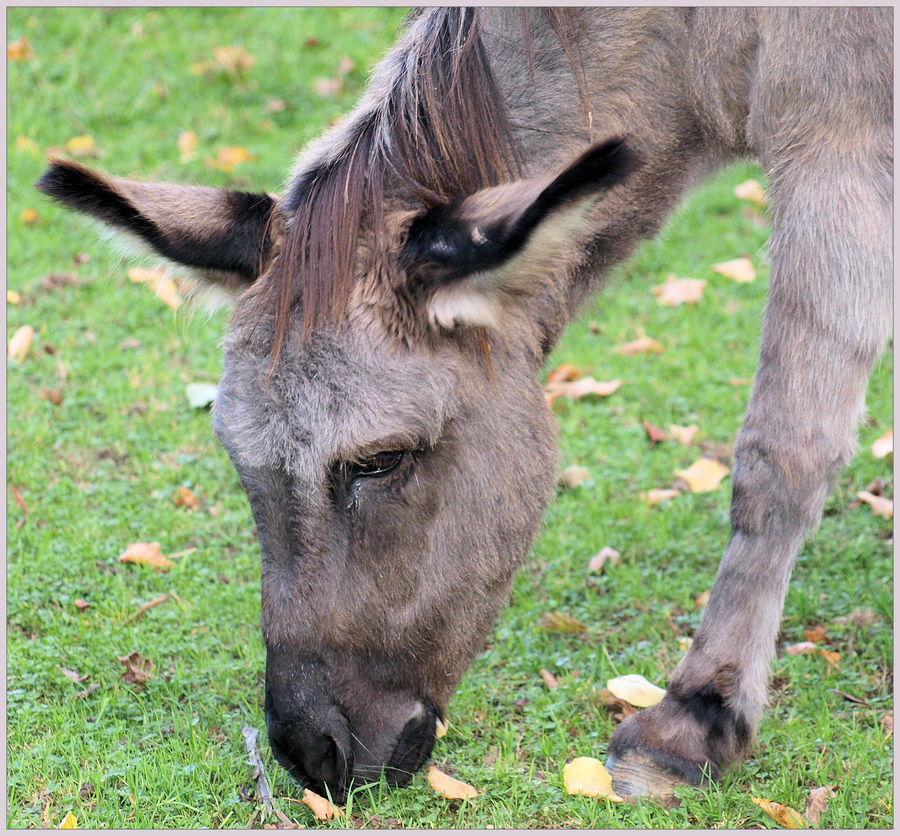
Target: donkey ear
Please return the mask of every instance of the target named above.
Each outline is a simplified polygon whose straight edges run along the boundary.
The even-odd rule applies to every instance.
[[[283,234],[283,226],[276,199],[269,195],[237,192],[214,188],[145,183],[110,177],[72,162],[54,161],[35,187],[70,208],[104,222],[168,260],[191,268],[200,280],[235,294],[253,282],[270,259]]]
[[[589,216],[607,190],[623,180],[641,161],[622,139],[614,139],[590,148],[557,175],[538,177],[489,188],[450,204],[438,206],[416,217],[410,225],[402,253],[410,278],[430,288],[429,315],[432,322],[446,328],[462,325],[497,327],[504,308],[514,297],[537,289],[541,279],[569,258],[591,226]]]

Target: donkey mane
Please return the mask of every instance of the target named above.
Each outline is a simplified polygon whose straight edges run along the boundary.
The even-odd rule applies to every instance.
[[[307,149],[300,160],[281,207],[288,219],[288,236],[270,274],[270,292],[276,300],[272,361],[278,360],[293,309],[302,302],[304,336],[327,322],[338,324],[343,319],[354,284],[359,236],[364,226],[370,235],[375,267],[387,265],[389,240],[385,230],[385,210],[418,204],[427,208],[522,175],[523,163],[499,89],[493,77],[480,35],[486,12],[462,8],[434,8],[409,15],[407,34],[374,73],[367,95],[351,116]],[[566,16],[558,10],[544,10],[543,15],[569,55]],[[528,43],[526,12],[522,14]]]

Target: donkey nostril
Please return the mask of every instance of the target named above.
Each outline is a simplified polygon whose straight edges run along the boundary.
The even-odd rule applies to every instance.
[[[317,768],[313,768],[311,763],[307,771],[312,777],[316,777],[322,782],[330,787],[336,787],[345,785],[349,777],[347,767],[347,759],[336,739],[329,738],[327,747]]]

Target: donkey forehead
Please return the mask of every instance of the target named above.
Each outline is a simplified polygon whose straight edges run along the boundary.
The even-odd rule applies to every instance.
[[[306,341],[290,340],[274,372],[268,374],[268,361],[226,340],[226,362],[214,409],[214,427],[236,464],[251,468],[281,468],[304,481],[317,479],[328,466],[390,449],[407,449],[437,442],[444,425],[456,376],[452,363],[440,362],[428,354],[366,339],[363,333],[344,329],[339,333],[318,333]]]

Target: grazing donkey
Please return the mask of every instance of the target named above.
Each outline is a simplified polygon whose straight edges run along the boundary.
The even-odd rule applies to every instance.
[[[685,190],[718,166],[749,154],[759,159],[768,174],[772,201],[771,278],[758,372],[735,448],[731,537],[698,630],[661,703],[622,722],[608,746],[614,787],[619,794],[666,796],[675,783],[701,784],[743,755],[754,737],[766,702],[767,673],[792,564],[806,531],[817,523],[831,481],[852,452],[868,374],[890,330],[892,163],[892,13],[890,9],[653,9],[495,10],[432,9],[412,14],[403,38],[378,67],[358,108],[302,155],[283,197],[132,182],[56,161],[38,184],[50,196],[104,221],[236,297],[213,422],[249,497],[262,549],[262,629],[267,650],[266,715],[273,752],[301,783],[342,798],[351,782],[386,776],[401,784],[426,761],[452,691],[485,639],[539,525],[555,476],[554,424],[537,381],[542,364],[567,323],[606,270],[657,229]]]

